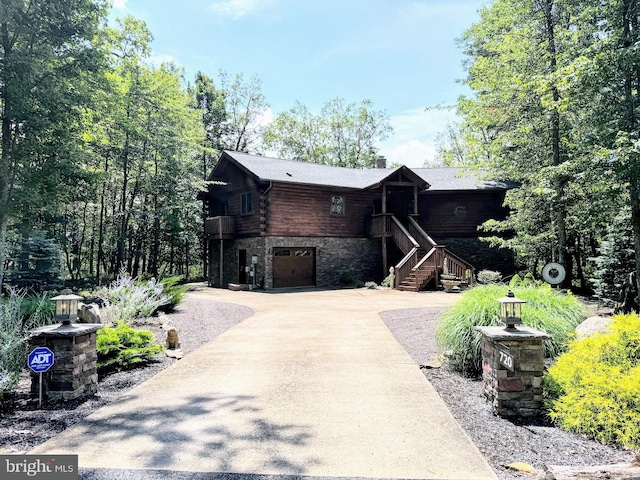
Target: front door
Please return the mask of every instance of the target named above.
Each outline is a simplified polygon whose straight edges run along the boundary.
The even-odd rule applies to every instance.
[[[293,247],[289,248],[273,248],[273,288],[293,287],[315,286],[315,248],[308,248]]]
[[[239,276],[238,276],[240,284],[247,284],[247,274],[246,270],[247,264],[247,254],[246,250],[239,250],[238,255],[239,261],[238,266],[239,264]]]

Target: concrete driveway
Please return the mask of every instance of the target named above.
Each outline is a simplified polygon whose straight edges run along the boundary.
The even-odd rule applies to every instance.
[[[188,295],[252,307],[255,314],[136,388],[121,400],[98,410],[81,422],[30,452],[34,454],[53,453],[79,454],[80,467],[308,476],[428,479],[493,479],[497,477],[407,353],[400,346],[379,317],[377,312],[402,308],[451,305],[459,296],[441,293],[413,293],[384,290],[314,290],[279,292],[237,292],[203,288]]]

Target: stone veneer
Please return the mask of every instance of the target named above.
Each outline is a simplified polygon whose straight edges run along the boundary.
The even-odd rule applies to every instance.
[[[224,252],[225,269],[222,283],[219,282],[219,242],[213,245],[210,271],[212,276],[210,285],[226,287],[230,283],[239,283],[238,265],[238,250],[246,250],[248,263],[254,254],[259,258],[256,268],[256,284],[267,289],[273,288],[273,248],[281,247],[304,248],[316,248],[316,286],[323,287],[339,286],[340,274],[348,272],[354,280],[381,282],[382,274],[381,246],[379,241],[361,238],[321,237],[262,237],[225,241]]]
[[[39,328],[31,331],[30,350],[37,347],[48,347],[54,354],[54,364],[48,371],[43,373],[43,397],[49,401],[64,400],[72,400],[83,396],[92,395],[97,392],[98,378],[97,369],[96,332],[104,325],[98,324],[73,324],[69,326],[63,326],[56,324]],[[39,390],[39,374],[32,373],[31,395],[38,396]]]
[[[476,274],[481,270],[495,270],[499,271],[505,276],[515,273],[514,257],[512,252],[508,249],[493,247],[477,238],[463,237],[434,237],[435,241],[474,266]]]
[[[525,327],[520,327],[516,330],[507,330],[503,327],[476,327],[482,334],[483,339],[482,348],[482,360],[484,395],[491,404],[493,413],[503,417],[530,417],[540,415],[543,411],[542,379],[544,370],[544,359],[543,340],[550,338],[548,334]],[[506,350],[513,358],[513,372],[500,362],[500,350]]]
[[[340,277],[342,273],[349,273],[354,280],[363,282],[370,281],[380,281],[382,269],[380,242],[363,238],[319,237],[265,237],[265,271],[265,288],[272,288],[273,282],[273,271],[272,264],[274,247],[303,247],[316,249],[316,287],[328,287],[340,285]]]

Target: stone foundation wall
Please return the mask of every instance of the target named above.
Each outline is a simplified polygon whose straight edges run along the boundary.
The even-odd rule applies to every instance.
[[[316,254],[316,287],[330,287],[340,285],[340,275],[347,272],[355,281],[381,281],[382,270],[381,247],[379,241],[360,238],[311,237],[265,237],[265,288],[273,288],[273,272],[272,263],[274,247],[315,248]]]
[[[433,239],[475,267],[476,273],[484,269],[496,271],[500,271],[503,276],[512,275],[515,271],[514,257],[510,250],[491,247],[486,243],[477,238],[459,237],[438,237]]]
[[[264,267],[265,263],[264,258],[264,238],[258,237],[259,238],[238,239],[233,241],[229,240],[224,240],[224,269],[222,282],[220,282],[219,257],[220,241],[214,241],[210,248],[211,256],[209,282],[211,286],[226,288],[229,283],[239,283],[239,250],[246,250],[247,254],[247,265],[251,264],[251,259],[254,254],[258,257],[258,263],[256,266],[256,283],[259,287],[264,285],[265,272]],[[251,278],[247,273],[247,282],[251,283]]]
[[[80,326],[73,326],[68,329],[59,329],[57,325],[45,327],[34,331],[34,335],[30,340],[31,349],[38,347],[48,347],[54,354],[54,364],[48,371],[43,373],[43,397],[49,401],[64,400],[71,400],[85,396],[93,395],[97,392],[98,378],[97,370],[96,331],[103,325],[84,324]],[[32,374],[31,395],[38,396],[39,390],[39,374]]]

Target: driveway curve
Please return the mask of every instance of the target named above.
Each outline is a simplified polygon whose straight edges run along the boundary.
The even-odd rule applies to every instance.
[[[34,449],[31,454],[78,454],[81,469],[120,469],[176,472],[198,472],[296,476],[429,479],[496,479],[492,470],[416,365],[385,326],[377,313],[392,309],[451,305],[458,297],[436,292],[414,293],[385,290],[307,290],[268,292],[239,292],[202,288],[188,295],[249,306],[255,314],[134,389],[121,400],[101,408],[81,422]]]

